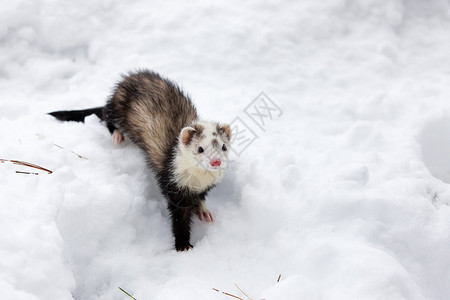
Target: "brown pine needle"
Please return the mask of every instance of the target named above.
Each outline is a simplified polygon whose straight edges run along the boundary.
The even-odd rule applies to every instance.
[[[234,284],[244,296],[251,300],[253,300],[236,284]]]
[[[281,277],[281,273],[278,277],[277,283],[278,282],[280,282]]]
[[[79,157],[80,159],[84,159],[87,160],[87,158],[73,151],[74,150],[67,149],[59,145],[55,144],[53,144],[57,147],[64,150],[67,150]]]
[[[54,173],[52,171],[37,165],[30,163],[22,161],[16,160],[0,159],[0,161],[1,163],[10,162],[14,164],[15,165],[19,165],[23,166],[37,169],[43,171],[48,172],[46,173],[50,174]],[[34,175],[39,175],[39,173],[32,172],[18,171],[16,169],[15,173]]]
[[[20,171],[15,171],[15,173],[19,174],[34,175],[39,175],[39,173],[28,172]]]
[[[231,294],[229,293],[224,292],[214,288],[211,288],[215,291],[231,297],[242,300],[246,300],[244,299],[239,297]]]

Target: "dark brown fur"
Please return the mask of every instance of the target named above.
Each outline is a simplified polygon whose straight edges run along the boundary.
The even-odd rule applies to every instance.
[[[117,129],[145,151],[148,161],[153,168],[160,172],[165,167],[164,161],[168,154],[172,150],[182,128],[199,119],[195,108],[190,99],[175,84],[153,72],[147,71],[142,71],[125,77],[123,81],[118,84],[114,93],[105,108],[106,118],[110,131]]]

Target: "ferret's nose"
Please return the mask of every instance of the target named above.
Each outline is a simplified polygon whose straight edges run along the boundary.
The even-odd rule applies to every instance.
[[[215,167],[219,167],[221,164],[221,160],[219,159],[215,159],[211,161],[210,164],[211,166]]]

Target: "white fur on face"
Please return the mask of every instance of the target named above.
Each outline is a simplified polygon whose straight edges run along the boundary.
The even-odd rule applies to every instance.
[[[217,123],[207,122],[198,122],[203,128],[201,135],[192,139],[189,145],[185,145],[180,140],[174,162],[174,171],[175,179],[178,185],[198,191],[202,191],[219,182],[223,177],[228,167],[228,162],[229,142],[217,132]],[[224,144],[227,150],[223,152],[222,148]],[[199,152],[200,146],[204,152]],[[218,159],[220,162],[220,166],[217,166]],[[211,165],[214,160],[216,166]]]

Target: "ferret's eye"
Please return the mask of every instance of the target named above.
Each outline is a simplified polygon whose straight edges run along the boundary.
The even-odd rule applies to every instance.
[[[201,147],[198,147],[198,153],[203,153],[204,151],[205,150]]]
[[[227,148],[225,144],[223,144],[222,149],[222,151],[227,151]]]

